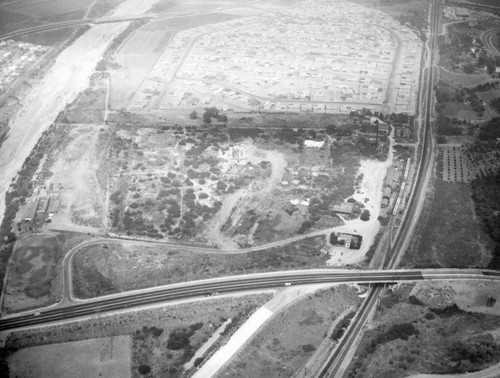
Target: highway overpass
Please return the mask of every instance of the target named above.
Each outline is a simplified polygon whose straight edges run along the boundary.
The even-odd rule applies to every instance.
[[[86,300],[70,305],[47,308],[35,312],[3,317],[0,321],[0,331],[72,319],[96,314],[161,303],[176,300],[204,296],[215,292],[225,293],[274,288],[290,284],[295,285],[301,285],[321,283],[331,283],[390,284],[400,282],[412,282],[426,280],[500,280],[500,272],[480,270],[455,270],[451,269],[423,270],[381,270],[371,271],[349,270],[317,269],[313,270],[285,271],[233,276],[182,283],[129,292]]]

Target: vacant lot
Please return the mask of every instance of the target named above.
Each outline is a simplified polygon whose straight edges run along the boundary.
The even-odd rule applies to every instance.
[[[323,290],[310,295],[286,308],[274,316],[227,367],[216,376],[221,377],[291,377],[297,374],[311,357],[327,335],[327,331],[338,316],[346,310],[357,305],[360,301],[354,288],[342,285]]]
[[[46,305],[55,300],[58,292],[58,280],[59,272],[56,268],[56,264],[59,256],[59,244],[57,238],[51,235],[33,235],[22,239],[15,249],[11,264],[8,273],[8,278],[2,312],[15,312],[41,306]]]
[[[491,80],[491,76],[486,74],[478,75],[480,74],[474,75],[462,74],[450,72],[445,70],[441,68],[439,72],[439,76],[440,80],[441,80],[449,85],[457,88],[461,86],[466,87],[474,87],[478,85],[483,84]]]
[[[486,282],[481,289],[476,282],[466,289],[467,284],[449,282],[436,285],[400,285],[389,291],[381,301],[380,309],[375,317],[373,326],[365,334],[353,360],[345,375],[347,377],[366,377],[368,373],[372,377],[402,377],[413,373],[448,374],[470,372],[483,369],[500,362],[500,307],[497,303],[494,310],[486,307]],[[498,284],[489,288],[489,293],[497,296]],[[479,306],[478,301],[481,296],[483,300]]]
[[[56,122],[80,124],[92,124],[99,125],[103,124],[106,108],[106,102],[108,78],[105,74],[97,73],[91,76],[89,86],[85,91],[81,92],[75,100],[65,108],[65,110],[59,114]]]
[[[111,70],[110,107],[114,109],[128,108],[129,104],[133,107],[143,107],[136,100],[131,103],[132,99],[136,97],[140,99],[151,94],[143,91],[136,94],[144,80],[171,37],[171,32],[159,29],[145,29],[145,27],[141,27],[130,35],[123,43],[113,56],[109,57],[108,60],[115,63],[115,69]]]
[[[118,336],[109,338],[93,339],[57,344],[29,347],[16,352],[8,358],[9,367],[11,376],[30,378],[45,377],[75,378],[96,377],[129,377],[131,360],[131,336]]]
[[[492,242],[489,237],[482,229],[480,222],[475,213],[470,184],[464,183],[453,183],[436,180],[428,194],[424,207],[423,213],[418,224],[417,232],[413,238],[409,249],[405,254],[402,260],[402,265],[408,267],[454,267],[458,268],[473,267],[486,267],[491,259]]]
[[[234,330],[259,307],[269,300],[270,294],[238,296],[230,298],[206,298],[198,302],[179,304],[152,309],[146,309],[117,315],[97,316],[89,320],[78,321],[66,324],[15,332],[8,336],[4,346],[8,355],[20,350],[26,356],[23,348],[49,344],[46,350],[58,351],[59,346],[50,345],[90,339],[104,338],[101,344],[96,344],[94,340],[87,343],[77,344],[86,346],[82,352],[93,356],[96,365],[89,364],[87,376],[100,376],[93,371],[101,372],[105,368],[111,369],[111,353],[106,343],[110,338],[131,340],[131,355],[123,349],[113,350],[113,365],[117,370],[117,375],[101,375],[107,377],[112,376],[121,377],[129,375],[133,377],[179,377],[184,373],[183,364],[189,361],[199,347],[205,343],[227,319],[232,319],[231,325],[218,341],[217,347],[226,342]],[[25,369],[33,368],[33,377],[45,377],[60,376],[53,374],[42,374],[45,370],[39,371],[32,365],[26,363]],[[79,369],[79,359],[74,365],[68,361],[67,369],[73,369],[72,378],[86,369]],[[62,352],[53,354],[56,359],[67,361]],[[96,348],[95,353],[88,348]],[[122,358],[120,366],[116,366]],[[122,348],[128,344],[124,343]]]
[[[354,136],[352,130],[347,131],[350,136],[331,143],[323,130],[263,129],[227,129],[218,125],[205,127],[164,126],[160,128],[118,127],[112,139],[106,171],[110,173],[110,215],[113,232],[160,239],[183,240],[229,249],[262,244],[311,231],[329,229],[343,223],[330,209],[344,202],[353,194],[360,159],[372,157],[377,151],[371,141]],[[350,218],[357,218],[365,204],[358,202]],[[211,109],[214,120],[226,117]],[[307,143],[316,143],[316,147],[309,147]]]
[[[320,253],[320,248],[325,242],[325,237],[315,237],[291,244],[266,250],[240,254],[209,254],[170,250],[166,246],[147,247],[130,243],[126,245],[113,244],[90,246],[83,249],[74,257],[73,264],[75,296],[82,298],[87,298],[159,285],[235,274],[304,268],[315,268],[325,266],[328,255]]]

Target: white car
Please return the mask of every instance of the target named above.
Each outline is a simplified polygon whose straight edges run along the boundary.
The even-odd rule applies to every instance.
[[[289,286],[293,285],[289,282],[288,282],[283,285],[285,286]]]

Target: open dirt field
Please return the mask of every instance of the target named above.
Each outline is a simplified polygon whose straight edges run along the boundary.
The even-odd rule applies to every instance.
[[[138,106],[129,103],[141,86],[144,80],[169,40],[172,34],[165,30],[152,30],[142,27],[136,31],[125,41],[114,55],[112,59],[120,68],[111,72],[111,80],[110,107],[113,109],[128,108],[129,104],[133,107]]]
[[[48,160],[43,168],[53,173],[45,184],[48,188],[51,184],[58,193],[61,201],[61,209],[52,217],[52,222],[47,225],[48,228],[75,231],[80,230],[85,232],[91,230],[95,233],[106,224],[104,197],[105,188],[100,188],[97,178],[101,154],[98,148],[100,139],[104,145],[106,139],[105,134],[93,125],[79,125],[73,126],[65,125],[68,141],[62,148],[52,152],[50,164]]]
[[[89,78],[107,45],[127,25],[119,24],[111,24],[107,25],[97,25],[84,34],[58,56],[53,66],[41,82],[34,87],[15,117],[9,123],[9,137],[4,142],[0,151],[0,217],[3,217],[5,209],[4,197],[12,178],[20,168],[41,135],[51,124],[62,109],[76,97],[78,93],[87,87]]]
[[[25,348],[15,353],[8,358],[10,373],[12,377],[36,378],[43,377],[75,378],[98,377],[120,378],[130,377],[131,353],[131,336],[116,336],[115,337],[87,340]]]
[[[487,296],[498,297],[498,284],[480,283],[456,283],[451,281],[396,286],[382,298],[380,308],[370,328],[364,335],[355,357],[345,375],[349,377],[364,377],[368,374],[374,377],[401,377],[418,373],[437,374],[465,373],[484,369],[500,362],[500,306],[497,302],[493,307],[486,307]]]
[[[446,83],[454,87],[458,87],[462,86],[467,87],[474,87],[481,84],[491,81],[491,76],[486,74],[478,75],[473,75],[454,73],[440,68],[439,73],[439,78]]]
[[[486,267],[490,261],[493,244],[490,238],[481,228],[480,220],[476,217],[470,184],[464,183],[452,183],[439,180],[435,180],[428,194],[424,207],[423,213],[418,223],[417,230],[408,250],[403,257],[401,264],[406,267],[455,267],[459,268],[474,267]]]
[[[360,301],[354,288],[346,286],[336,286],[309,295],[292,304],[273,316],[268,322],[227,366],[216,377],[291,377],[298,373],[313,354],[325,337],[330,337],[327,333],[334,320],[344,311],[357,305]]]
[[[56,266],[58,258],[59,243],[56,237],[52,235],[32,235],[21,240],[17,245],[9,267],[7,282],[2,311],[5,313],[16,312],[46,305],[53,301],[60,291],[58,284],[58,278],[60,273]]]

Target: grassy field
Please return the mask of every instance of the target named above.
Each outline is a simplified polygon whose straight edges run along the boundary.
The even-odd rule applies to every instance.
[[[239,354],[234,360],[219,373],[216,377],[288,377],[295,376],[304,366],[327,335],[327,331],[331,325],[340,314],[351,307],[355,306],[361,302],[354,288],[346,286],[338,286],[311,294],[276,314]]]
[[[325,242],[325,237],[315,237],[281,247],[272,248],[267,250],[241,254],[228,255],[220,254],[208,254],[170,250],[161,246],[147,247],[131,244],[127,246],[115,244],[91,246],[83,249],[74,257],[73,264],[75,295],[80,298],[86,298],[165,284],[237,274],[278,270],[313,268],[325,266],[328,256],[320,252],[320,248]]]
[[[410,247],[404,255],[401,264],[405,267],[454,267],[458,268],[475,267],[486,267],[491,259],[492,242],[488,236],[482,229],[480,222],[475,213],[471,187],[465,183],[452,183],[436,180],[433,185],[433,189],[429,192],[425,202],[423,213],[417,226],[417,231],[411,242]]]
[[[431,297],[429,290],[423,291],[413,285],[405,284],[388,291],[381,301],[381,305],[371,328],[365,333],[354,358],[345,375],[350,378],[366,377],[368,372],[370,377],[393,378],[419,373],[436,374],[444,374],[470,372],[486,368],[500,362],[500,338],[498,333],[500,322],[500,316],[474,312],[468,312],[455,305],[456,293],[450,281],[447,288],[441,287],[436,289],[429,287],[433,292]],[[469,296],[469,304],[473,302],[473,296]],[[487,308],[484,301],[481,308]]]
[[[80,93],[72,103],[67,105],[65,109],[61,112],[55,122],[66,123],[91,124],[101,125],[104,121],[104,118],[106,101],[107,89],[106,90],[107,81],[104,74],[96,73],[91,78],[89,86],[86,90]]]
[[[14,312],[44,305],[54,301],[58,295],[58,285],[57,285],[59,274],[56,265],[59,255],[59,245],[57,240],[54,236],[48,235],[33,235],[25,238],[16,246],[8,274],[7,289],[5,293],[4,301],[2,310],[5,312]]]
[[[440,69],[439,72],[439,77],[442,81],[451,86],[458,88],[461,86],[466,87],[474,87],[478,85],[483,84],[491,80],[490,76],[486,74],[476,75],[471,75],[455,73],[450,72]]]
[[[153,377],[180,377],[184,372],[182,365],[191,359],[197,349],[205,343],[221,324],[232,318],[232,326],[219,340],[217,346],[227,341],[234,330],[259,307],[270,299],[270,294],[240,296],[229,298],[208,298],[199,302],[179,304],[153,309],[146,309],[117,315],[97,316],[87,320],[14,332],[8,336],[4,346],[3,352],[10,355],[25,348],[45,345],[54,352],[61,349],[60,343],[101,338],[124,336],[131,338],[131,364],[122,367],[134,378],[142,376]],[[80,374],[76,364],[70,364],[69,368],[73,368],[75,374]],[[35,374],[36,377],[55,375]],[[150,374],[140,374],[145,371],[150,371]]]
[[[128,335],[115,337],[79,341],[50,345],[44,345],[26,348],[16,352],[8,358],[10,373],[14,376],[27,378],[48,377],[67,377],[82,378],[91,376],[96,377],[125,377],[130,375],[131,339]]]

